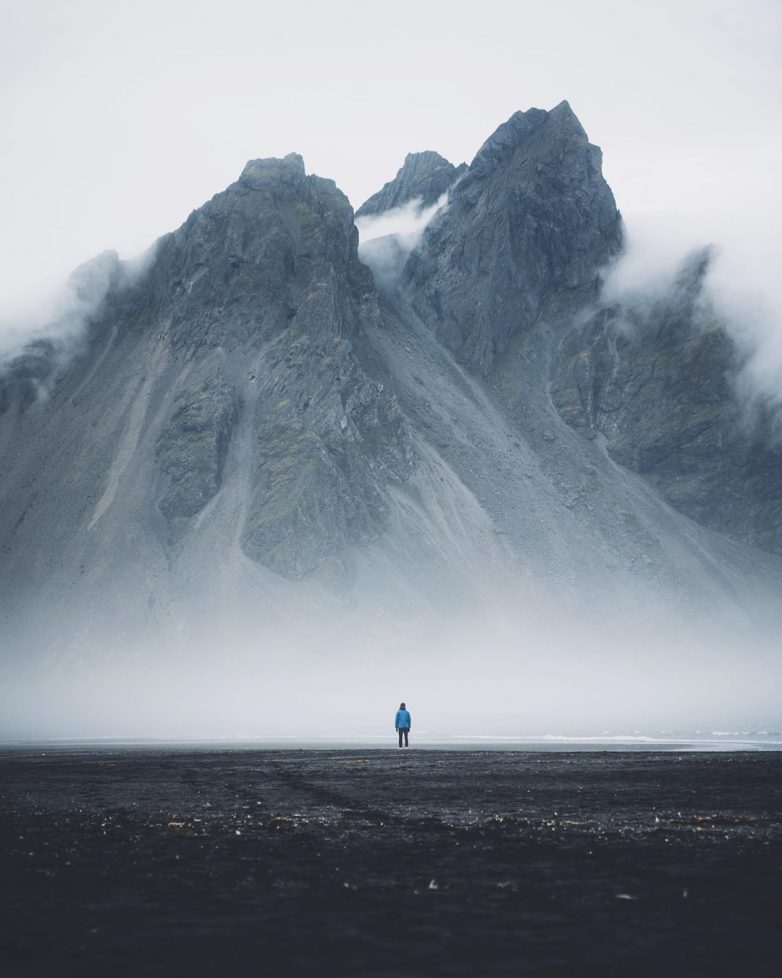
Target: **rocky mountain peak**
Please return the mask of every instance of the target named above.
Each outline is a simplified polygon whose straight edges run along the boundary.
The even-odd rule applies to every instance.
[[[278,182],[295,184],[303,180],[306,175],[304,160],[298,153],[291,153],[282,158],[270,158],[250,160],[245,166],[239,179],[247,186],[259,188],[269,183]]]
[[[486,374],[511,341],[542,315],[548,301],[569,295],[581,302],[597,292],[599,267],[618,249],[621,239],[619,216],[611,191],[602,175],[600,150],[590,142],[567,102],[548,112],[537,109],[514,113],[482,146],[469,169],[450,194],[449,206],[427,229],[420,250],[409,258],[406,276],[416,310],[463,362]]]
[[[387,183],[355,212],[357,218],[379,214],[417,199],[422,208],[432,206],[467,169],[466,163],[456,167],[435,151],[409,153],[393,180]]]
[[[588,143],[587,135],[568,102],[563,101],[550,111],[532,108],[514,113],[506,122],[502,123],[480,148],[470,166],[470,177],[486,176],[498,166],[506,165],[516,152],[521,152],[525,158],[530,151],[538,155],[552,154],[566,140],[574,140],[584,144]]]
[[[180,229],[160,240],[151,274],[151,288],[170,323],[171,336],[176,347],[233,346],[250,341],[255,343],[295,324],[301,328],[333,330],[342,335],[356,329],[355,297],[372,293],[371,275],[357,258],[358,239],[350,202],[332,181],[306,174],[302,157],[293,153],[282,159],[251,160],[237,181],[192,213]]]
[[[572,108],[568,100],[563,100],[548,111],[549,121],[563,128],[566,128],[579,135],[587,139],[587,134]]]
[[[121,277],[121,265],[118,254],[115,250],[108,249],[104,251],[76,268],[69,278],[68,283],[68,289],[77,299],[87,302],[92,301],[96,295],[103,295],[116,285]]]

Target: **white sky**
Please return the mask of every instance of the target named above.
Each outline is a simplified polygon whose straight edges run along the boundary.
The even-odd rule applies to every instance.
[[[300,151],[309,171],[334,178],[356,206],[396,172],[406,151],[432,148],[456,162],[469,159],[496,126],[518,108],[549,108],[566,97],[605,156],[605,171],[632,232],[676,250],[703,239],[723,242],[728,267],[751,288],[767,281],[782,303],[782,291],[775,280],[782,220],[782,0],[548,0],[541,2],[426,0],[295,2],[172,0],[0,0],[0,185],[4,190],[0,234],[0,312],[8,313],[22,294],[39,292],[65,276],[77,263],[108,247],[131,255],[183,221],[188,212],[237,177],[246,159]]]

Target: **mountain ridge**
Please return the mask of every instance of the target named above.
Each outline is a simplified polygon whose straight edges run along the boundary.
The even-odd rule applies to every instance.
[[[779,593],[782,560],[751,548],[757,542],[776,549],[778,476],[772,450],[759,481],[739,472],[732,492],[754,500],[752,527],[682,502],[678,471],[650,476],[631,452],[643,446],[652,401],[630,397],[620,425],[604,411],[612,384],[632,393],[636,365],[654,346],[661,367],[672,377],[680,345],[656,346],[658,333],[622,347],[627,379],[613,371],[611,322],[621,314],[601,307],[602,270],[623,248],[621,216],[601,170],[601,157],[566,102],[553,109],[518,112],[495,131],[460,175],[431,158],[422,171],[448,181],[447,204],[428,225],[397,280],[385,281],[360,260],[352,206],[333,181],[307,174],[301,156],[249,161],[238,180],[192,213],[180,228],[159,240],[142,275],[125,281],[115,259],[105,259],[110,283],[67,365],[50,350],[13,360],[0,380],[0,578],[6,622],[17,622],[35,607],[50,648],[111,620],[129,637],[208,615],[223,620],[296,616],[296,605],[374,607],[386,614],[534,601],[533,594],[587,602],[620,590],[630,606],[647,599],[740,604],[749,593]],[[704,366],[738,458],[744,450],[721,371],[736,367],[722,348]],[[715,498],[726,478],[724,465],[688,474],[691,498]],[[680,418],[686,417],[702,386],[694,375],[696,394],[680,391]],[[679,295],[676,315],[687,320],[689,307]],[[657,424],[676,433],[663,408]]]

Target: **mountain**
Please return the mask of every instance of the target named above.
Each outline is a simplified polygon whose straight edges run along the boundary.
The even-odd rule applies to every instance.
[[[438,153],[431,151],[408,154],[394,179],[386,184],[359,207],[356,213],[356,218],[375,216],[413,202],[420,208],[427,208],[435,204],[467,170],[466,163],[456,167]]]
[[[552,399],[565,420],[588,438],[602,436],[608,454],[624,467],[642,475],[677,510],[703,525],[765,550],[782,555],[782,449],[778,415],[768,403],[749,405],[739,382],[743,358],[726,326],[704,293],[704,280],[713,257],[707,248],[684,263],[669,292],[646,301],[631,300],[598,308],[582,325],[569,331],[563,338],[552,379]]]
[[[741,363],[728,331],[700,302],[706,259],[694,262],[656,305],[603,304],[602,270],[622,252],[622,223],[595,148],[567,103],[516,113],[486,141],[468,167],[454,167],[436,153],[410,154],[396,177],[359,209],[366,217],[417,199],[424,206],[448,198],[390,280],[362,262],[352,206],[332,181],[307,174],[301,156],[250,161],[236,182],[192,213],[182,227],[158,241],[139,271],[108,253],[80,271],[73,287],[85,325],[79,338],[66,345],[56,330],[5,364],[0,377],[0,589],[7,647],[68,657],[105,645],[137,647],[157,631],[196,633],[201,626],[240,621],[256,631],[344,610],[390,622],[466,613],[470,609],[624,606],[649,610],[659,602],[704,609],[776,600],[782,580],[780,524],[782,469],[772,416],[744,425],[736,381]]]
[[[513,338],[546,315],[570,313],[597,295],[600,269],[621,246],[621,225],[612,194],[601,173],[601,151],[591,143],[566,101],[549,112],[534,109],[516,113],[483,144],[468,171],[450,195],[447,209],[428,226],[423,246],[409,261],[406,285],[415,311],[463,363],[485,376]]]

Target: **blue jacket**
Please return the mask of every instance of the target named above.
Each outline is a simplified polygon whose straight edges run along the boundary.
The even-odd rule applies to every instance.
[[[411,715],[409,711],[401,709],[397,711],[395,719],[395,729],[411,729]]]

